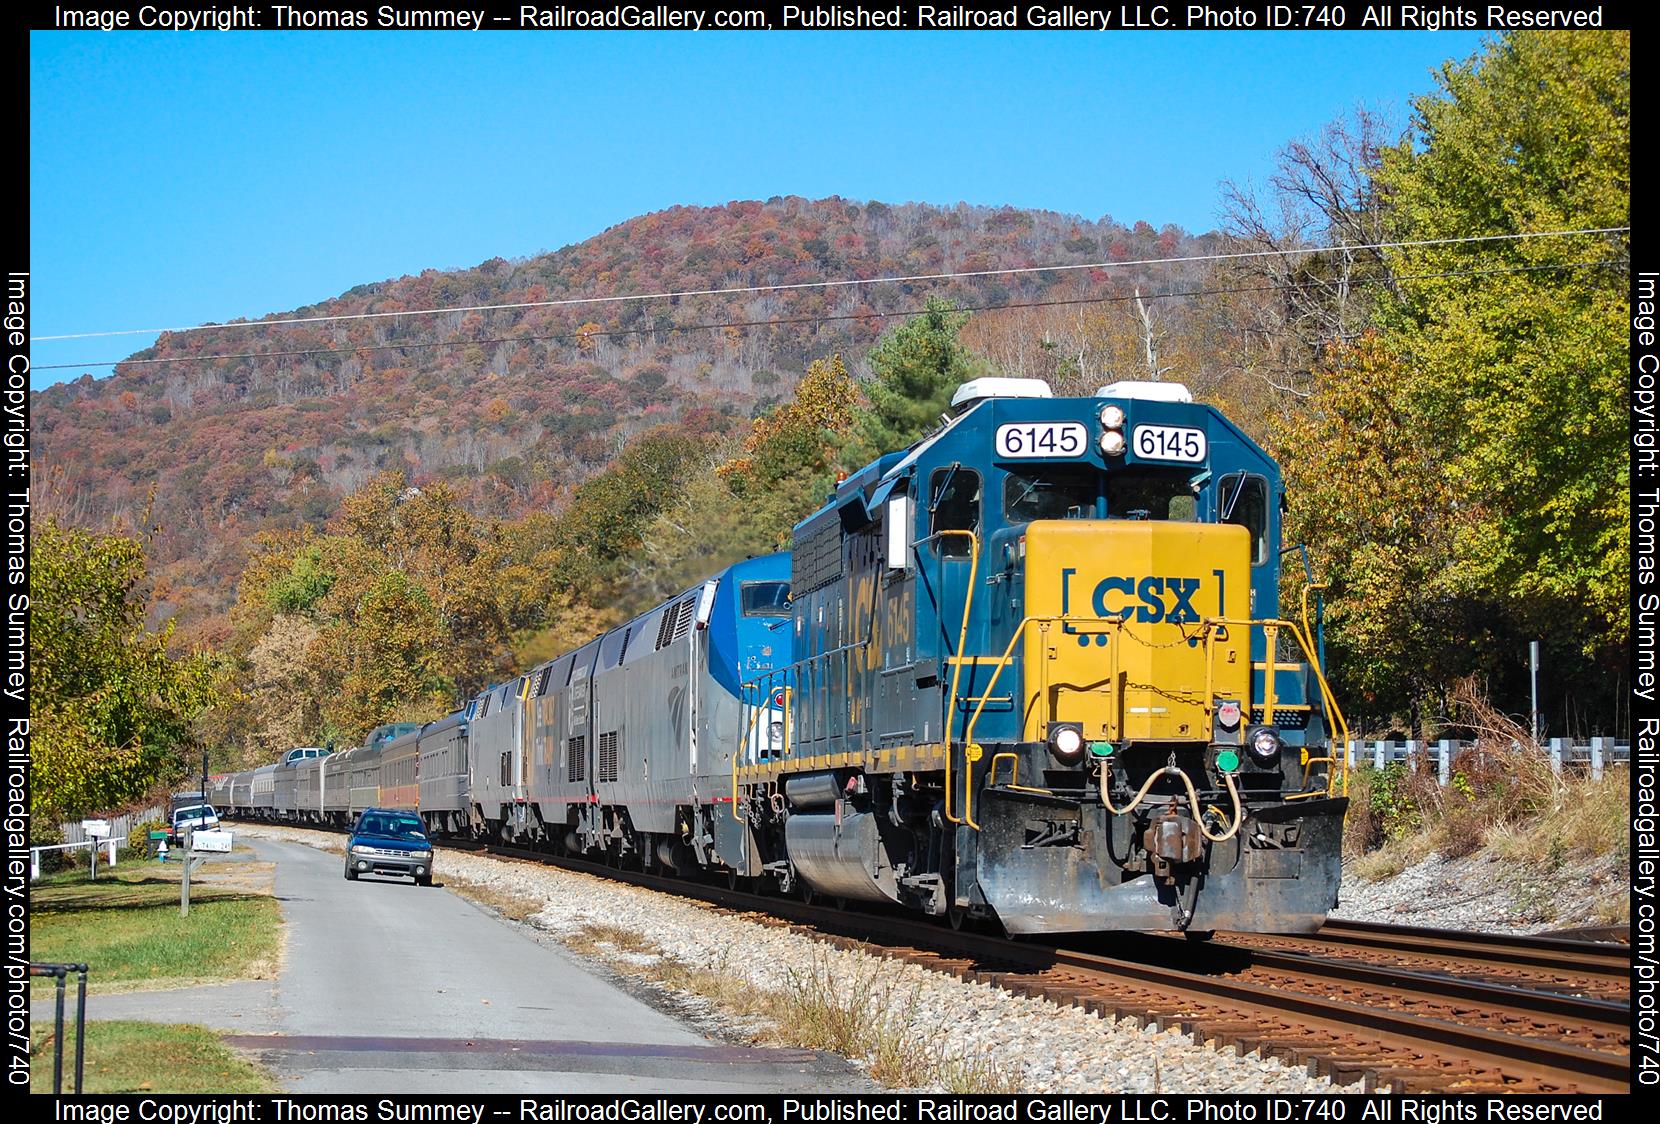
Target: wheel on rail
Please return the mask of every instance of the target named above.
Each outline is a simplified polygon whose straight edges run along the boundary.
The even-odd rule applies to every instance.
[[[803,903],[809,905],[815,904],[819,896],[816,890],[804,879],[798,878],[796,885],[798,896]]]
[[[957,906],[954,901],[947,904],[946,918],[951,928],[955,931],[960,931],[967,925],[970,918],[969,908]]]
[[[1200,943],[1211,941],[1215,934],[1215,930],[1196,930],[1190,929],[1184,931],[1184,936],[1189,942]]]

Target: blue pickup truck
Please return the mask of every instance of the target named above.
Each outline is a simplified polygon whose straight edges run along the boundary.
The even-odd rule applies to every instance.
[[[432,844],[418,815],[406,810],[371,808],[361,813],[348,839],[345,875],[346,880],[356,880],[363,874],[412,877],[417,885],[430,886],[432,882],[433,856]]]

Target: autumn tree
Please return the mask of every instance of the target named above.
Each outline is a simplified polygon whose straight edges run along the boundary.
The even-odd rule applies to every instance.
[[[430,719],[510,670],[512,636],[535,617],[534,592],[499,527],[468,514],[447,484],[412,487],[400,472],[380,474],[347,500],[326,534],[268,535],[243,576],[237,611],[247,689],[245,745],[262,753],[292,745],[333,739],[351,743],[375,725],[395,719]]]

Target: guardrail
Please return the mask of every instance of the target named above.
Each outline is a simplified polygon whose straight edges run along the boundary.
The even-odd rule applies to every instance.
[[[107,866],[116,866],[116,850],[127,841],[127,836],[105,838],[95,838],[77,842],[54,845],[31,846],[30,851],[30,882],[36,881],[41,877],[40,856],[45,852],[73,850],[83,848],[88,849],[91,857],[91,874],[95,879],[97,866],[97,851],[101,848],[107,849]]]
[[[1450,782],[1453,761],[1460,753],[1476,748],[1476,742],[1445,739],[1432,741],[1408,740],[1351,741],[1347,743],[1346,762],[1349,767],[1367,766],[1380,770],[1393,762],[1415,767],[1419,761],[1435,761],[1439,783],[1444,786]],[[1545,746],[1553,771],[1559,775],[1566,769],[1585,770],[1595,779],[1600,779],[1608,766],[1629,765],[1631,754],[1630,744],[1607,737],[1594,737],[1584,744],[1577,744],[1566,738],[1551,738]],[[1518,743],[1512,742],[1512,748],[1520,748]]]
[[[37,963],[29,962],[29,976],[55,976],[55,1013],[53,1094],[62,1094],[65,1005],[66,976],[72,972],[78,975],[74,1084],[74,1094],[81,1095],[83,1082],[85,1013],[88,964]]]

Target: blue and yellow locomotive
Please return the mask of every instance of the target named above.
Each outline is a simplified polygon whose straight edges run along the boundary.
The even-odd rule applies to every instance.
[[[1303,931],[1319,927],[1337,895],[1345,775],[1327,747],[1347,735],[1325,683],[1307,620],[1279,620],[1281,479],[1274,461],[1223,416],[1174,383],[1114,383],[1091,398],[1053,398],[1044,382],[985,378],[961,387],[941,429],[908,450],[883,457],[839,484],[830,503],[795,528],[792,558],[793,664],[750,685],[747,724],[783,725],[777,748],[745,744],[733,775],[734,802],[720,857],[744,874],[772,873],[833,897],[897,902],[954,920],[992,915],[1013,933],[1124,929]]]
[[[954,921],[993,917],[1012,933],[1137,929],[1296,931],[1317,929],[1336,899],[1345,774],[1327,747],[1346,741],[1341,714],[1324,682],[1305,605],[1298,621],[1279,619],[1281,479],[1273,461],[1225,418],[1174,383],[1114,383],[1091,398],[1055,399],[1044,382],[985,378],[961,387],[940,430],[841,481],[825,506],[795,527],[792,553],[741,562],[582,645],[481,694],[439,722],[378,728],[358,750],[302,762],[292,784],[274,785],[272,766],[220,779],[214,794],[237,815],[341,824],[363,806],[412,806],[436,834],[496,838],[677,873],[710,871],[831,899],[894,902]]]

